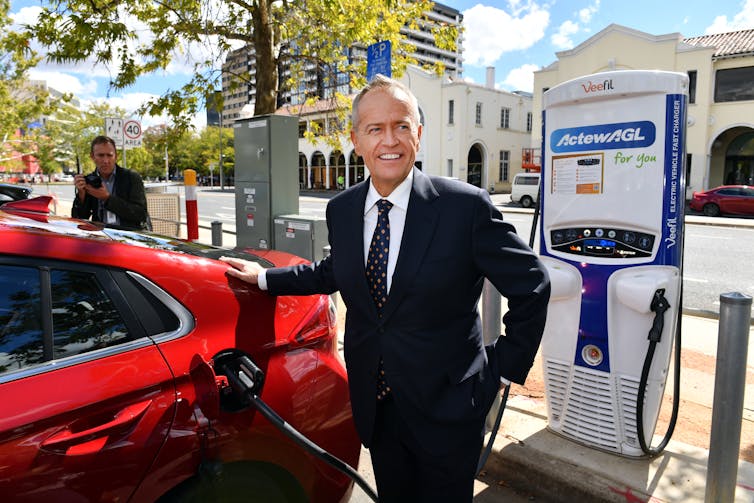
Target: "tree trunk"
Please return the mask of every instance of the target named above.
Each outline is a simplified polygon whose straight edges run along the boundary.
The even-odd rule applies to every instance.
[[[254,41],[256,64],[255,115],[273,114],[277,107],[278,73],[277,60],[274,49],[276,41],[271,16],[271,0],[259,0],[253,16]]]

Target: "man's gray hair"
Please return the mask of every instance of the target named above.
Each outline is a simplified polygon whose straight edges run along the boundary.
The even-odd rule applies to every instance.
[[[412,112],[412,116],[417,126],[420,124],[420,113],[417,99],[410,89],[406,85],[401,82],[385,76],[381,74],[377,74],[359,93],[353,100],[351,116],[352,129],[357,131],[359,115],[358,107],[361,100],[365,95],[372,91],[379,90],[383,90],[393,94],[397,91],[404,93],[407,97],[411,106]]]

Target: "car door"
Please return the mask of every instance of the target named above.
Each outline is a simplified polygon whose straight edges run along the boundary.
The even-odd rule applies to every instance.
[[[753,190],[742,187],[739,187],[735,189],[735,196],[732,196],[728,202],[728,212],[741,215],[750,214],[754,214],[754,198],[752,195]]]
[[[741,200],[739,189],[735,187],[722,188],[717,192],[718,196],[718,200],[717,202],[723,214],[734,214],[739,213],[739,208]]]
[[[147,471],[170,430],[176,400],[172,375],[159,351],[137,322],[109,272],[103,268],[65,264],[42,264],[29,260],[0,258],[0,451],[0,493],[5,501],[127,501]]]

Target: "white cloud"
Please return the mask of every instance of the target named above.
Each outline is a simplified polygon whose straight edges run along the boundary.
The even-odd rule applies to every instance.
[[[202,44],[184,41],[174,55],[172,60],[163,72],[165,76],[193,74],[195,61],[204,61],[209,58],[220,61],[216,36],[207,36]],[[54,63],[44,60],[39,64],[38,68],[55,71],[80,73],[92,76],[107,78],[114,78],[120,68],[120,54],[115,50],[113,60],[108,67],[102,64],[97,64],[94,58],[74,63]],[[130,32],[137,35],[136,40],[127,43],[133,49],[137,46],[151,46],[155,37],[146,24],[131,15],[126,14],[125,10],[121,8],[120,16]],[[25,7],[10,15],[16,28],[20,28],[22,24],[32,26],[36,24],[38,16],[42,11],[41,7]],[[33,49],[44,55],[47,51],[34,41]]]
[[[533,88],[533,72],[540,69],[540,65],[526,64],[510,71],[503,82],[501,87],[511,90],[518,90],[532,92]]]
[[[10,13],[9,16],[15,25],[32,25],[36,24],[39,15],[42,11],[42,7],[38,7],[24,7],[20,9],[17,13]]]
[[[28,72],[31,80],[41,80],[46,82],[48,86],[58,91],[65,93],[71,93],[80,98],[85,98],[96,94],[98,86],[96,81],[89,79],[83,82],[77,77],[69,73],[36,69],[32,69]]]
[[[588,24],[591,20],[594,14],[599,10],[600,4],[600,0],[595,0],[594,4],[586,7],[579,10],[577,14],[580,22],[584,24]]]
[[[206,115],[206,111],[202,111],[198,112],[193,116],[191,123],[196,131],[200,131],[207,127]]]
[[[705,29],[705,34],[721,33],[746,29],[751,29],[754,25],[754,0],[746,0],[741,11],[734,15],[730,21],[725,14],[716,17],[711,25]]]
[[[489,66],[500,58],[503,53],[529,48],[544,37],[545,30],[549,23],[550,13],[534,3],[519,6],[517,2],[511,2],[512,15],[501,9],[479,4],[463,12],[464,20],[464,62],[468,65]]]
[[[569,49],[573,47],[574,43],[571,38],[571,36],[579,32],[579,25],[569,20],[567,20],[561,24],[557,32],[551,36],[551,41],[554,46],[559,49]]]

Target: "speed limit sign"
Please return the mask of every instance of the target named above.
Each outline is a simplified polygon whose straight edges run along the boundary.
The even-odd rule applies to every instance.
[[[125,121],[123,128],[124,145],[126,148],[139,147],[142,145],[142,129],[140,121],[130,119]]]

